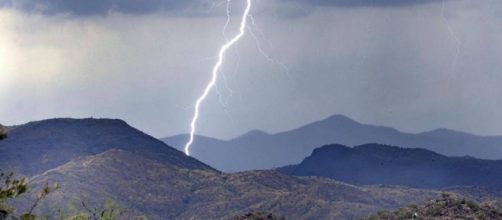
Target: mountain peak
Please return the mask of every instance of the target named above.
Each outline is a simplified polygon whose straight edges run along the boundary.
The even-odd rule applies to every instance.
[[[243,134],[236,138],[236,139],[239,138],[254,138],[262,136],[266,136],[270,135],[270,134],[261,130],[255,129],[253,130],[252,130]]]
[[[313,153],[312,151],[312,156],[318,155],[322,155],[326,154],[335,153],[348,152],[353,151],[352,148],[349,147],[344,145],[338,144],[328,144],[330,145],[325,145],[321,147],[314,149]]]
[[[114,127],[130,127],[126,122],[120,119],[93,118],[79,118],[81,119],[73,118],[55,118],[51,119],[47,119],[36,121],[29,122],[21,125],[9,126],[11,129],[9,130],[28,129],[39,129],[58,130],[62,130],[62,128],[68,128],[77,126],[87,127],[92,127],[96,126],[107,127],[113,126]]]
[[[433,158],[437,159],[442,158],[446,158],[446,157],[435,152],[426,149],[420,148],[406,148],[395,146],[380,144],[372,143],[357,146],[355,146],[354,149],[360,152],[371,155],[377,156],[381,158],[391,158],[396,159],[401,158],[405,158],[409,160],[416,159],[420,160],[423,159],[428,159]]]
[[[473,137],[478,136],[464,132],[455,130],[444,128],[438,128],[440,129],[436,129],[429,131],[421,133],[421,134],[429,136],[445,137],[443,136],[452,137],[467,137],[465,136]]]
[[[61,123],[94,123],[109,124],[122,125],[126,125],[128,124],[124,121],[120,119],[97,118],[91,118],[93,117],[89,118],[56,118],[40,120],[27,123],[26,125],[33,124],[40,124]]]
[[[338,128],[351,128],[356,127],[362,125],[362,124],[346,116],[338,114],[336,114],[326,118],[300,127],[300,129],[304,128],[323,129],[327,129],[335,127]]]
[[[354,123],[358,124],[360,123],[352,119],[347,116],[339,114],[335,114],[321,121],[339,122]]]

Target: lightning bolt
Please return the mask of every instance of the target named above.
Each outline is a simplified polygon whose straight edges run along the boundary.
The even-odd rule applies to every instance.
[[[214,66],[213,66],[211,79],[205,88],[203,93],[197,100],[195,106],[195,111],[192,119],[190,125],[190,137],[184,148],[185,154],[189,156],[190,154],[190,147],[194,140],[194,135],[196,131],[196,124],[199,116],[200,106],[207,97],[212,88],[215,86],[221,66],[223,65],[224,57],[228,49],[232,47],[236,43],[244,36],[246,30],[247,24],[247,19],[249,15],[251,8],[252,4],[251,0],[246,0],[246,7],[244,11],[240,25],[239,33],[231,39],[224,44],[221,48],[218,54],[218,59]]]
[[[454,71],[455,71],[458,59],[461,49],[462,42],[455,32],[454,32],[449,20],[446,18],[445,13],[445,0],[442,0],[441,15],[444,22],[446,26],[448,31],[453,39],[455,40],[456,48],[456,52],[453,60],[451,66],[451,70]]]
[[[284,73],[292,85],[293,83],[292,77],[291,77],[289,68],[282,62],[278,60],[275,59],[264,50],[261,43],[259,37],[255,34],[255,30],[261,37],[268,45],[272,45],[271,41],[269,41],[266,37],[264,33],[258,26],[255,21],[254,16],[250,15],[249,18],[252,24],[248,29],[251,37],[255,40],[257,49],[260,54],[269,62],[272,64],[276,65],[283,69]]]

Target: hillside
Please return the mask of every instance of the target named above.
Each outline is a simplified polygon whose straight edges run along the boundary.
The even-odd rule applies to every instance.
[[[502,161],[483,160],[470,157],[448,157],[423,149],[404,148],[375,144],[367,144],[351,148],[341,145],[327,145],[314,150],[312,154],[297,165],[283,167],[278,170],[286,174],[300,176],[323,176],[358,185],[375,184],[386,184],[425,188],[437,188],[457,186],[478,186],[499,188],[502,181]]]
[[[369,143],[376,143],[413,148],[423,148],[449,156],[463,156],[467,155],[484,159],[502,159],[502,136],[484,137],[446,129],[439,129],[417,134],[405,133],[389,127],[377,126],[360,123],[340,114],[291,130],[274,134],[268,134],[257,130],[230,140],[221,140],[200,136],[196,136],[192,151],[192,155],[203,162],[223,171],[238,171],[258,169],[267,169],[299,163],[313,151],[316,147],[328,144],[338,144],[353,146]],[[180,150],[189,137],[185,135],[178,135],[161,139],[166,143]],[[222,155],[233,155],[228,157]]]
[[[459,219],[472,219],[495,220],[502,219],[502,213],[499,208],[487,203],[479,204],[478,202],[466,199],[452,197],[448,194],[443,194],[442,198],[429,201],[425,204],[421,205],[410,205],[394,211],[384,211],[370,216],[363,220],[399,220],[403,219],[430,220]]]
[[[434,191],[396,187],[359,187],[324,178],[302,178],[287,176],[271,171],[259,171],[228,174],[222,174],[204,170],[185,169],[151,160],[123,150],[110,150],[103,153],[73,161],[33,178],[32,183],[39,186],[48,181],[58,181],[62,188],[50,196],[41,207],[66,207],[71,203],[78,205],[83,197],[90,205],[98,206],[105,196],[134,212],[144,214],[153,219],[225,219],[241,215],[248,212],[265,211],[291,219],[349,219],[366,216],[376,211],[396,208],[412,202],[421,202],[439,196],[439,192]]]
[[[181,152],[146,134],[130,126],[122,120],[102,119],[50,119],[42,121],[33,122],[9,128],[8,133],[8,138],[0,142],[0,166],[5,170],[12,170],[28,176],[38,174],[57,167],[79,157],[98,154],[111,149],[121,149],[163,162],[187,168],[212,170],[213,169],[195,159],[186,156]]]

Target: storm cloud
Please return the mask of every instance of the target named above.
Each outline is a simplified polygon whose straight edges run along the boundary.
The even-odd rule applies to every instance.
[[[222,2],[206,0],[0,0],[0,7],[16,9],[29,12],[36,12],[48,15],[61,14],[67,14],[79,16],[105,15],[111,12],[117,12],[129,14],[146,14],[160,12],[166,12],[173,15],[192,16],[208,15],[209,10]],[[441,1],[442,0],[279,0],[275,2],[285,3],[282,8],[278,10],[278,14],[287,17],[295,17],[309,14],[313,10],[308,6],[347,7],[362,7],[366,6],[393,7],[422,4]],[[291,7],[292,4],[300,4],[302,7]]]
[[[287,2],[296,2],[308,5],[321,6],[344,7],[361,7],[368,6],[389,7],[395,7],[412,5],[423,4],[434,2],[440,2],[443,0],[281,0]]]
[[[335,114],[343,114],[362,122],[392,126],[404,131],[417,132],[443,127],[481,134],[502,134],[502,74],[502,30],[501,1],[444,0],[444,8],[441,1],[429,1],[425,4],[408,3],[406,7],[391,7],[391,3],[362,7],[327,4],[338,1],[316,1],[256,0],[253,11],[256,26],[251,26],[263,50],[273,58],[283,63],[289,71],[267,59],[258,51],[256,42],[249,33],[228,53],[218,86],[221,96],[214,90],[203,105],[197,133],[228,139],[254,128],[276,133]],[[207,82],[219,47],[225,41],[222,31],[226,21],[224,4],[215,7],[210,16],[186,16],[212,8],[212,1],[150,1],[144,8],[134,9],[136,1],[108,1],[88,8],[73,4],[97,1],[66,1],[69,6],[49,5],[50,1],[11,1],[0,0],[4,7],[0,11],[0,124],[12,125],[53,117],[93,117],[120,118],[148,133],[158,137],[187,132],[193,112],[193,104]],[[243,1],[232,1],[232,20],[226,35],[235,34]],[[184,16],[166,16],[175,12]]]
[[[0,6],[18,9],[30,12],[38,12],[50,15],[63,13],[80,16],[99,15],[104,15],[112,11],[124,13],[137,14],[144,14],[162,11],[171,12],[176,14],[186,9],[204,7],[211,7],[211,1],[193,0],[110,0],[0,0]]]

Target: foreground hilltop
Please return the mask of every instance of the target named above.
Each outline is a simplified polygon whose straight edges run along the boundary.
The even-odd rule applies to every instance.
[[[8,128],[8,138],[0,142],[0,167],[6,170],[12,170],[25,175],[35,175],[57,167],[77,158],[101,153],[111,149],[120,149],[157,160],[161,162],[173,164],[180,167],[198,169],[213,170],[211,167],[194,159],[156,139],[130,126],[125,121],[114,119],[52,119],[33,122]]]

